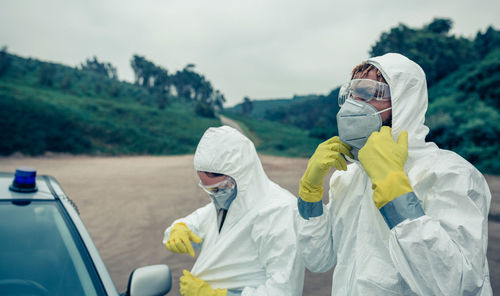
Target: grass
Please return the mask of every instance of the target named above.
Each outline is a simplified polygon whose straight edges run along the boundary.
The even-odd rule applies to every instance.
[[[154,154],[152,155],[193,153],[199,140],[207,127],[221,125],[218,119],[197,116],[190,106],[173,101],[164,109],[143,105],[131,99],[114,99],[99,97],[76,96],[47,88],[29,86],[16,81],[0,80],[0,115],[3,119],[2,130],[8,131],[0,136],[0,153],[6,155],[16,151],[33,155],[40,154],[46,151],[95,154]]]
[[[254,143],[257,149],[261,153],[278,156],[301,157],[310,157],[321,140],[309,137],[308,132],[297,128],[270,121],[259,119],[255,119],[230,113],[223,114],[233,120],[238,122],[244,132]]]

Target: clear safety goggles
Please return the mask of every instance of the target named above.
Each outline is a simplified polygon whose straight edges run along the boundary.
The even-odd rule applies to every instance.
[[[339,106],[342,106],[347,99],[350,98],[360,99],[368,102],[372,100],[383,101],[389,101],[391,98],[390,92],[389,85],[385,83],[369,79],[354,79],[341,86],[339,93],[338,100]]]
[[[234,180],[230,177],[228,176],[223,180],[217,183],[210,185],[205,185],[200,181],[202,180],[199,181],[198,186],[202,188],[203,190],[209,194],[214,194],[218,192],[220,190],[227,188],[234,188],[235,184]]]

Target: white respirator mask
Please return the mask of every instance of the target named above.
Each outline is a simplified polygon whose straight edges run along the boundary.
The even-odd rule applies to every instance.
[[[372,132],[381,130],[382,124],[382,119],[380,114],[391,109],[391,107],[379,111],[371,105],[363,101],[359,101],[351,99],[347,99],[337,114],[337,124],[339,137],[342,142],[351,146],[353,146],[351,152],[354,156],[356,161],[359,150],[365,145],[365,144]]]

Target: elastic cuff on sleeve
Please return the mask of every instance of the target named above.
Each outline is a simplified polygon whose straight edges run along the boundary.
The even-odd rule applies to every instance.
[[[312,186],[307,182],[301,179],[300,183],[299,184],[299,195],[304,201],[311,202],[316,202],[321,200],[323,195],[323,188],[322,186],[316,187]]]
[[[303,219],[308,220],[311,218],[321,216],[323,213],[323,205],[321,200],[317,202],[308,202],[301,199],[303,198],[298,198],[298,209],[300,214]]]
[[[374,190],[373,197],[375,203],[378,209],[382,208],[385,204],[395,198],[403,195],[409,192],[413,191],[408,178],[404,171],[391,171],[383,180],[375,182],[372,186]]]
[[[380,208],[380,212],[388,226],[391,229],[406,219],[412,220],[422,216],[425,214],[414,192],[409,192],[398,197],[389,202]]]

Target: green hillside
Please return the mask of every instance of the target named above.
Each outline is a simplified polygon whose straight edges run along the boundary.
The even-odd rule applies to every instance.
[[[93,73],[61,65],[46,63],[31,59],[24,59],[4,52],[4,60],[0,59],[0,115],[2,119],[0,123],[0,154],[7,155],[16,152],[33,155],[41,154],[48,151],[57,152],[96,154],[169,154],[192,153],[206,128],[221,125],[219,119],[200,116],[194,112],[196,103],[168,96],[168,104],[158,105],[158,95],[138,86]],[[7,70],[1,71],[6,55],[9,63]]]
[[[489,53],[480,62],[466,65],[462,67],[437,83],[429,91],[430,102],[426,120],[430,130],[428,138],[437,143],[444,148],[453,150],[476,165],[480,170],[495,174],[500,174],[500,161],[497,156],[500,149],[500,94],[500,48]]]

